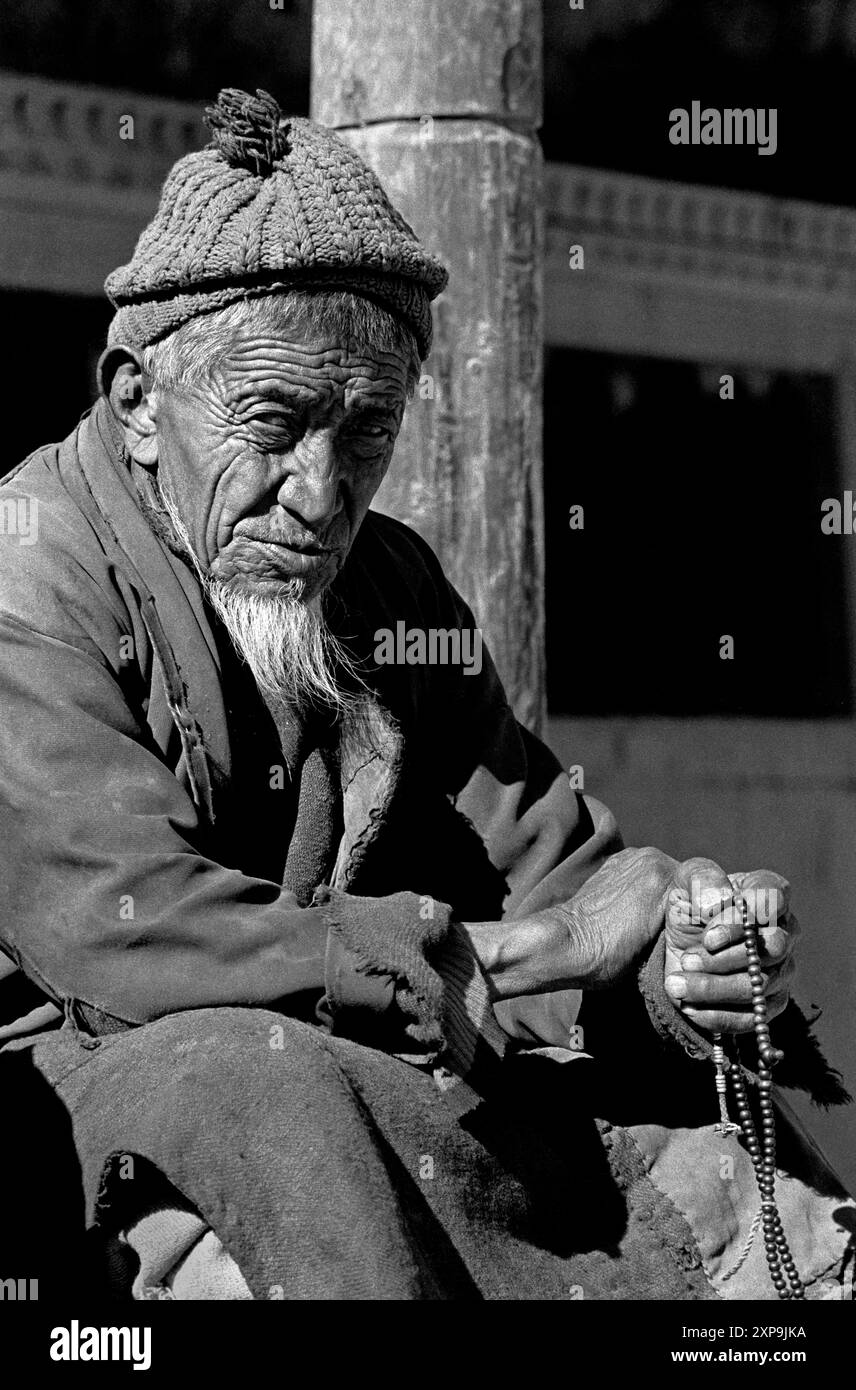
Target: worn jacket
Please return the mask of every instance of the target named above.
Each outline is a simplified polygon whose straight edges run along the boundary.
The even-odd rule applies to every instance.
[[[35,1022],[64,1014],[83,1039],[206,1006],[266,1006],[301,1018],[319,1017],[333,1032],[473,1078],[487,1041],[489,1071],[503,1047],[480,973],[455,922],[525,914],[572,897],[621,841],[604,807],[573,792],[552,754],[515,721],[487,652],[480,672],[444,665],[376,665],[375,634],[384,629],[472,629],[475,620],[420,537],[393,520],[370,512],[334,587],[334,623],[355,652],[373,699],[366,728],[343,741],[340,763],[342,825],[328,881],[308,900],[281,886],[298,826],[276,728],[248,673],[206,608],[198,581],[149,524],[105,404],[98,405],[64,443],[34,453],[0,488],[0,831],[3,888],[0,924],[6,1016],[31,1008]],[[610,1000],[590,1024],[604,1096],[655,1186],[689,1222],[712,1286],[726,1297],[771,1297],[755,1210],[757,1200],[749,1154],[731,1136],[734,1182],[722,1181],[722,1140],[713,1134],[696,1058],[710,1045],[678,1017],[662,990],[662,942],[627,998]],[[787,1231],[812,1297],[849,1297],[848,1230],[855,1209],[813,1148],[781,1114],[793,1155],[778,1193]],[[554,1015],[573,1021],[579,996],[572,990],[549,998]],[[526,1034],[512,1007],[502,1014],[504,1028]]]
[[[4,883],[0,946],[41,994],[95,1033],[142,1023],[174,1011],[220,1004],[267,1005],[298,1014],[327,990],[336,1008],[399,1013],[419,1046],[442,1045],[442,977],[477,975],[450,940],[448,923],[523,914],[570,896],[621,842],[606,809],[575,794],[552,754],[515,721],[488,653],[478,674],[460,665],[376,665],[375,634],[381,629],[472,629],[476,622],[422,539],[397,521],[369,512],[335,587],[335,611],[373,694],[369,729],[342,752],[343,831],[329,885],[306,906],[281,886],[294,816],[275,728],[251,680],[212,619],[192,570],[159,539],[140,507],[128,462],[103,401],[62,444],[41,449],[10,475],[0,493],[8,509],[28,508],[30,536],[6,527],[0,538],[0,836]]]

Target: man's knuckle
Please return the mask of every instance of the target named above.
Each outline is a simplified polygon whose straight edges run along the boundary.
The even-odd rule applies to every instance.
[[[639,885],[644,893],[659,897],[674,880],[674,862],[663,852],[652,846],[645,846],[638,851],[635,867]]]

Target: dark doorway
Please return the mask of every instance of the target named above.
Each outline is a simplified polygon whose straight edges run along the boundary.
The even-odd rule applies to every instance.
[[[720,368],[555,349],[547,357],[545,405],[545,476],[547,535],[546,617],[549,709],[554,714],[719,715],[785,717],[847,716],[851,710],[843,547],[856,537],[823,535],[820,528],[822,500],[842,493],[836,462],[834,381],[827,377],[723,368],[734,376],[734,399],[721,399]],[[569,529],[570,507],[584,507],[584,530]],[[722,638],[733,637],[734,660],[721,659]]]

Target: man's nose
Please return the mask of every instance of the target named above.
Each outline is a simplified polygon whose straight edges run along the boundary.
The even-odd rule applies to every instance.
[[[309,440],[303,440],[290,461],[289,470],[277,493],[277,502],[298,519],[308,528],[317,531],[330,523],[342,506],[341,477],[332,441],[324,436]]]

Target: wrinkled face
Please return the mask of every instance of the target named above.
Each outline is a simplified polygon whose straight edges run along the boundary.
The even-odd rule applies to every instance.
[[[389,465],[406,401],[408,362],[403,353],[346,347],[312,329],[292,328],[286,335],[262,336],[251,330],[238,334],[211,379],[157,395],[158,479],[177,507],[199,561],[212,579],[230,581],[260,594],[296,577],[302,579],[307,600],[325,589],[340,568]]]

